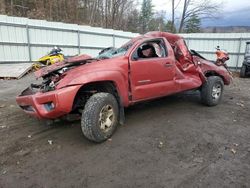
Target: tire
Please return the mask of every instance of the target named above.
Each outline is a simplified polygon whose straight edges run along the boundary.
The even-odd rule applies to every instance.
[[[246,65],[242,65],[240,73],[240,77],[243,78],[247,77],[246,76]]]
[[[209,106],[214,106],[218,104],[221,100],[223,92],[224,87],[224,83],[222,79],[220,77],[216,76],[211,76],[207,78],[207,82],[206,82],[202,85],[201,92],[201,102],[206,105]]]
[[[109,93],[97,93],[93,95],[92,95],[86,103],[84,109],[82,113],[81,124],[82,131],[85,137],[90,140],[96,142],[102,142],[106,140],[111,137],[117,127],[118,123],[119,110],[117,101],[115,97],[111,94]]]

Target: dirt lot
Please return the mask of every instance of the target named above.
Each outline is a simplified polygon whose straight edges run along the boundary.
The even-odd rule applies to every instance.
[[[94,144],[86,140],[81,133],[80,122],[58,122],[51,125],[27,116],[16,106],[14,97],[34,78],[31,76],[27,76],[17,81],[0,81],[0,144],[0,187],[91,187],[95,188],[100,187],[192,187],[250,187],[250,91],[250,79],[243,79],[235,78],[233,84],[225,89],[224,97],[220,105],[213,107],[201,106],[198,92],[189,92],[184,94],[168,97],[134,106],[126,110],[126,124],[119,127],[111,140],[101,144]]]

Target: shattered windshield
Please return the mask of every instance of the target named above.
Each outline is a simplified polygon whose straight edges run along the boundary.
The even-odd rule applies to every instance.
[[[98,54],[97,59],[106,59],[114,57],[121,56],[125,55],[125,54],[133,44],[134,43],[129,43],[122,46],[123,47],[117,48],[111,47],[103,49],[100,53],[99,51],[99,56]]]

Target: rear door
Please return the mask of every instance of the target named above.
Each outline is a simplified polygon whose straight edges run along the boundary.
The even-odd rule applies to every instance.
[[[166,40],[162,38],[159,39],[147,40],[140,43],[134,50],[131,54],[130,61],[130,74],[132,94],[132,100],[135,101],[143,100],[151,98],[154,98],[162,96],[167,95],[175,91],[174,79],[175,75],[175,67],[174,65],[175,61],[172,50],[170,46]],[[145,45],[149,45],[154,47],[156,55],[150,56],[145,56],[143,49],[146,48]],[[166,47],[166,43],[168,44]]]

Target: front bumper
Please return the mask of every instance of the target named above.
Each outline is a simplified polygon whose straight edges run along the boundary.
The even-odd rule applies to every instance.
[[[16,101],[19,106],[28,114],[32,116],[36,117],[40,119],[54,119],[62,116],[67,114],[72,111],[72,108],[76,94],[81,86],[79,85],[75,85],[77,86],[70,86],[60,89],[57,90],[44,93],[41,92],[33,93],[28,88],[22,92],[22,94],[16,97]]]

